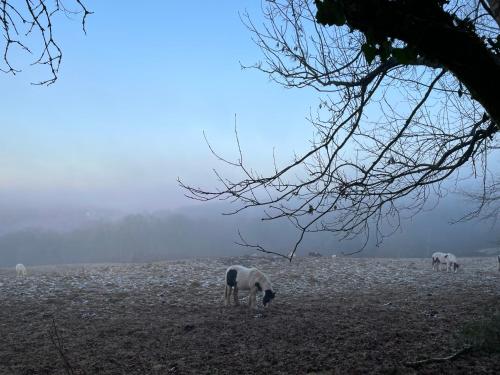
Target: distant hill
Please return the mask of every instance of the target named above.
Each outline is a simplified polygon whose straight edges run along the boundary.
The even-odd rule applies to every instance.
[[[64,232],[76,229],[89,224],[101,221],[110,221],[118,218],[123,217],[123,213],[114,210],[91,207],[65,206],[53,207],[55,206],[43,205],[36,206],[30,205],[14,205],[3,202],[0,205],[0,235],[12,232],[28,229],[39,229],[60,232]]]

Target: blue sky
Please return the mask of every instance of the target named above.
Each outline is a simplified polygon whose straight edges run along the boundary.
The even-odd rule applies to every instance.
[[[2,115],[0,145],[0,200],[44,201],[101,205],[134,210],[151,210],[177,207],[189,204],[175,182],[178,176],[196,185],[214,186],[210,169],[220,167],[205,145],[202,132],[205,131],[216,149],[227,156],[236,155],[233,132],[234,114],[237,114],[239,131],[247,159],[256,168],[266,168],[272,160],[272,147],[276,147],[280,161],[290,161],[294,151],[304,150],[313,131],[305,119],[310,107],[316,105],[317,94],[307,90],[286,90],[272,82],[261,72],[240,69],[240,62],[251,65],[262,57],[237,13],[247,9],[258,23],[260,12],[260,1],[178,2],[148,0],[147,5],[132,1],[89,1],[85,3],[95,13],[88,18],[86,37],[82,31],[78,19],[59,18],[55,24],[55,33],[64,55],[58,81],[50,87],[32,86],[30,82],[47,78],[48,72],[28,67],[16,76],[0,74],[4,95],[0,105]]]

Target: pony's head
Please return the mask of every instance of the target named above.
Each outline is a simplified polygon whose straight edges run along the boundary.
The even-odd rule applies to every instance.
[[[263,305],[265,306],[271,302],[274,298],[276,294],[276,293],[269,289],[264,291],[266,292],[265,293],[263,299]]]

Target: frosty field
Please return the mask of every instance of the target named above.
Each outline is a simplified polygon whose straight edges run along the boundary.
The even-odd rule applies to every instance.
[[[298,258],[291,263],[284,260],[260,257],[201,259],[140,264],[117,264],[28,267],[28,278],[16,278],[14,269],[0,269],[0,374],[129,374],[360,374],[364,373],[403,374],[421,373],[486,374],[500,373],[500,355],[474,352],[465,354],[452,361],[422,365],[415,370],[404,362],[451,354],[462,348],[456,332],[467,322],[484,318],[500,310],[500,275],[494,258],[463,258],[461,270],[457,274],[431,271],[430,259]],[[247,294],[241,291],[242,303],[239,307],[223,307],[224,271],[231,264],[256,266],[270,276],[277,294],[271,308],[247,309]]]

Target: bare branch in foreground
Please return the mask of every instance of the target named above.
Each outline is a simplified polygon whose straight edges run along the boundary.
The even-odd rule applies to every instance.
[[[445,362],[453,360],[462,355],[471,351],[473,347],[469,346],[462,349],[451,355],[444,357],[434,357],[412,362],[405,362],[404,365],[409,367],[416,368],[422,366],[426,364],[433,363]]]
[[[379,48],[368,58],[369,37],[361,30],[344,25],[326,27],[318,24],[315,3],[308,0],[278,0],[263,3],[264,24],[258,25],[246,14],[243,19],[264,57],[263,61],[250,66],[268,75],[270,79],[287,88],[311,88],[324,94],[309,119],[315,131],[310,148],[280,164],[274,152],[267,173],[258,172],[242,158],[241,141],[236,133],[237,160],[228,160],[209,147],[218,161],[239,173],[239,178],[229,179],[214,169],[219,185],[216,189],[194,187],[179,180],[188,197],[199,201],[224,200],[239,203],[233,214],[252,207],[261,211],[263,220],[283,220],[291,222],[299,233],[291,251],[279,255],[292,259],[306,235],[328,231],[342,241],[365,235],[364,246],[372,237],[376,246],[397,230],[403,221],[430,207],[429,197],[440,199],[468,178],[478,179],[486,185],[488,180],[481,178],[490,174],[487,161],[498,148],[498,106],[497,93],[487,86],[483,91],[488,100],[483,101],[476,91],[469,90],[471,77],[461,80],[462,71],[453,59],[465,58],[455,50],[452,57],[440,55],[442,48],[431,49],[415,43],[416,50],[402,57],[402,51],[408,52],[408,43],[389,34],[402,32],[382,23],[376,25],[389,35],[383,39],[387,50],[385,56],[376,42],[372,48]],[[459,0],[437,7],[435,3],[378,1],[386,8],[426,28],[419,31],[406,27],[404,31],[410,40],[421,43],[418,32],[428,31],[429,26],[450,31],[450,38],[466,38],[489,63],[492,82],[500,82],[500,64],[491,63],[498,60],[497,36],[500,32],[499,26],[484,7]],[[362,13],[362,8],[379,0],[365,1],[348,2],[353,19],[357,16],[374,16],[368,12]],[[437,15],[426,23],[420,18],[428,14],[421,9],[424,5]],[[401,13],[401,6],[414,6],[419,15]],[[484,83],[484,76],[475,71],[475,77]],[[243,241],[244,246],[258,248]]]
[[[83,31],[86,35],[86,24],[87,18],[92,12],[87,9],[81,0],[57,0],[53,1],[43,0],[26,0],[23,5],[11,0],[2,0],[0,4],[0,25],[3,36],[3,67],[0,66],[0,71],[14,75],[22,71],[11,62],[17,58],[11,55],[17,52],[25,52],[31,55],[39,54],[30,65],[48,67],[51,77],[32,84],[39,85],[51,85],[57,80],[63,53],[56,39],[54,22],[58,14],[63,14],[69,18],[75,15],[81,15]],[[74,10],[67,6],[68,1],[78,7]]]
[[[239,246],[251,248],[263,253],[272,254],[277,256],[282,257],[290,261],[291,262],[293,258],[293,254],[287,256],[277,252],[268,250],[261,246],[262,245],[254,244],[249,244],[243,237],[239,229],[238,228],[238,233],[240,240],[239,242],[235,242],[235,244],[239,245]]]
[[[59,333],[59,331],[54,318],[52,318],[51,325],[49,332],[49,337],[52,343],[56,349],[59,355],[63,362],[64,367],[66,374],[71,375],[75,375],[75,372],[65,352],[64,344],[62,339]]]

